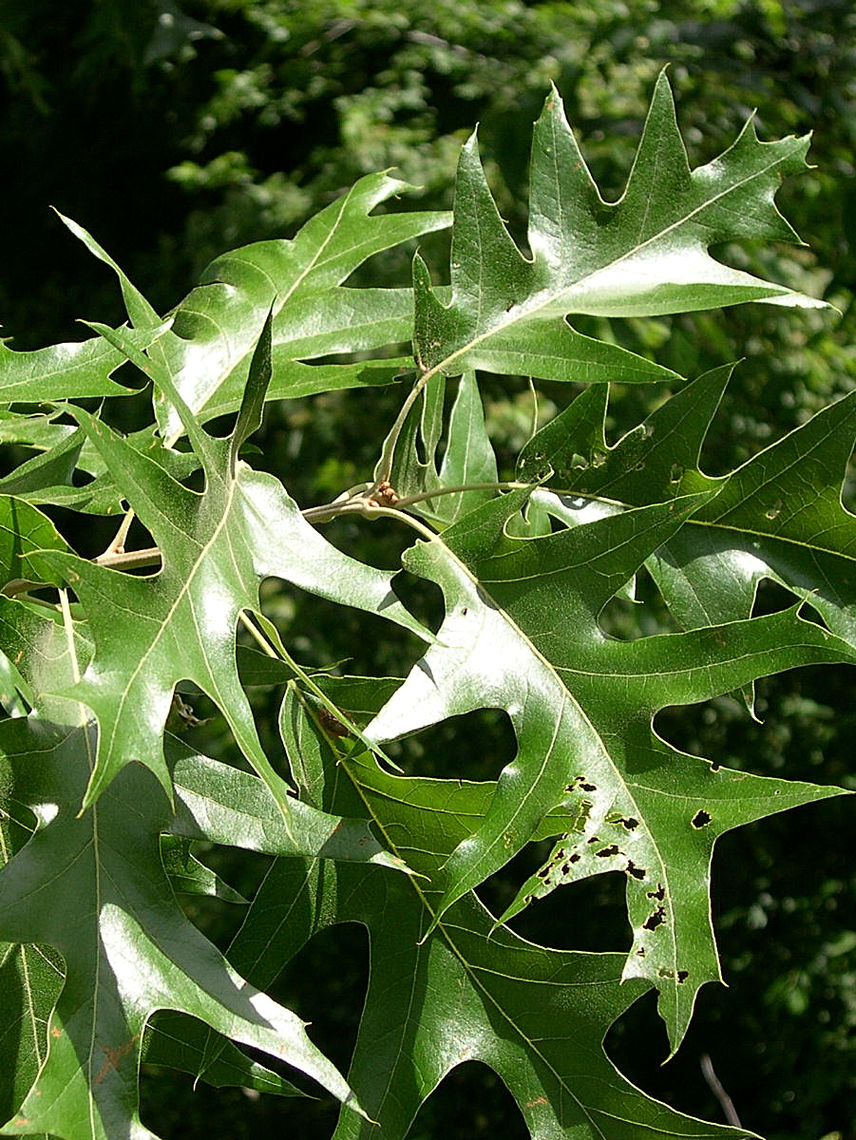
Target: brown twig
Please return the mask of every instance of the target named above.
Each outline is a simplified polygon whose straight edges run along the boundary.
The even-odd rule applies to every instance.
[[[710,1055],[704,1052],[700,1057],[700,1066],[705,1080],[720,1105],[728,1123],[739,1128],[743,1127],[732,1101],[716,1075]]]

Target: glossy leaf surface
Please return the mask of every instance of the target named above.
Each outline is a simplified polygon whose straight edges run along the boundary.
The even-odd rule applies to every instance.
[[[750,684],[758,677],[805,662],[856,661],[848,644],[790,612],[690,632],[621,642],[606,637],[596,624],[599,611],[653,551],[671,539],[691,511],[705,505],[706,494],[616,514],[538,539],[512,539],[503,530],[524,497],[519,493],[486,504],[432,543],[419,544],[404,557],[408,569],[438,583],[444,592],[447,613],[435,643],[365,731],[368,738],[381,743],[482,707],[505,709],[515,731],[518,755],[503,769],[483,824],[457,846],[445,866],[447,883],[438,914],[503,866],[530,840],[545,814],[561,806],[568,811],[568,827],[552,855],[503,918],[557,886],[609,870],[624,870],[633,940],[623,976],[644,976],[660,989],[660,1008],[675,1050],[686,1032],[698,988],[720,977],[709,917],[709,867],[714,838],[732,827],[836,792],[725,771],[669,747],[652,729],[654,713],[667,706],[699,702]]]
[[[455,1066],[476,1058],[493,1068],[510,1090],[533,1137],[615,1138],[657,1132],[670,1136],[745,1137],[745,1132],[693,1121],[646,1097],[620,1076],[601,1050],[606,1027],[648,987],[640,978],[622,984],[620,955],[561,952],[532,945],[505,929],[497,930],[491,916],[470,892],[437,921],[448,856],[477,823],[488,804],[485,785],[386,776],[365,753],[343,761],[315,729],[315,745],[307,748],[312,784],[326,806],[347,808],[358,794],[384,832],[395,837],[395,849],[418,874],[410,879],[375,870],[324,866],[315,861],[277,861],[257,895],[229,954],[256,983],[264,986],[311,935],[335,922],[360,922],[370,933],[370,980],[349,1080],[375,1125],[351,1122],[344,1113],[335,1134],[337,1139],[378,1136],[385,1140],[403,1139],[420,1105]],[[301,929],[283,920],[295,905],[311,913],[310,927]]]
[[[403,1140],[445,1075],[471,1059],[489,1066],[509,1090],[534,1140],[740,1140],[747,1131],[698,1121],[634,1088],[604,1052],[604,1036],[640,995],[655,992],[673,1051],[685,1035],[700,986],[721,979],[711,911],[711,864],[717,838],[737,827],[844,791],[756,774],[755,757],[690,756],[668,740],[666,708],[689,724],[697,707],[787,669],[856,663],[856,530],[841,493],[856,426],[850,394],[730,473],[708,476],[700,451],[732,369],[722,366],[684,386],[671,368],[629,352],[617,327],[603,340],[581,335],[568,321],[666,315],[755,300],[808,308],[819,302],[724,264],[708,252],[733,242],[794,240],[773,199],[781,177],[804,168],[806,138],[759,143],[751,122],[723,155],[693,170],[679,134],[670,89],[661,75],[624,193],[614,204],[602,199],[553,91],[533,133],[527,247],[518,249],[496,208],[472,137],[461,155],[452,225],[451,284],[434,286],[418,253],[411,288],[377,288],[371,260],[449,224],[449,215],[390,208],[405,186],[385,173],[363,178],[287,240],[267,240],[222,255],[164,319],[114,259],[75,221],[63,223],[118,279],[130,326],[89,322],[94,338],[24,353],[0,345],[0,441],[18,463],[0,475],[0,1065],[13,1078],[0,1091],[0,1132],[75,1140],[143,1140],[154,1135],[138,1114],[140,1065],[177,1069],[195,1079],[290,1099],[323,1091],[342,1104],[335,1140]],[[370,934],[366,992],[347,1080],[307,1035],[303,1017],[322,1020],[323,987],[301,989],[297,1015],[270,997],[282,968],[323,929],[358,922]],[[574,941],[586,917],[566,885],[614,870],[625,885],[628,938],[594,953],[536,946],[516,934],[517,916],[549,894]],[[324,403],[262,416],[271,400],[412,380],[371,473],[360,410],[335,448]],[[593,384],[523,444],[537,404],[482,372]],[[630,403],[656,409],[614,444],[606,438],[611,382],[672,385],[673,392],[616,389]],[[320,465],[291,486],[323,488],[332,501],[302,508],[278,476],[296,455]],[[762,612],[755,591],[766,577],[793,593],[776,612]],[[230,427],[204,424],[230,412]]]
[[[247,985],[183,915],[161,865],[157,834],[169,827],[170,804],[150,774],[137,766],[128,767],[88,813],[76,815],[89,775],[93,749],[92,735],[81,729],[63,729],[26,718],[3,725],[3,780],[9,803],[30,807],[38,821],[34,835],[0,871],[0,937],[12,942],[47,944],[59,951],[65,961],[65,984],[49,1023],[46,1054],[29,1094],[1,1131],[9,1135],[43,1132],[70,1138],[150,1135],[137,1118],[137,1073],[140,1044],[147,1019],[157,1009],[181,1010],[232,1038],[290,1062],[344,1100],[352,1099],[345,1081],[311,1044],[299,1019]]]
[[[796,236],[772,201],[782,174],[802,169],[809,140],[789,138],[777,143],[759,143],[751,121],[728,151],[707,165],[691,170],[676,122],[674,105],[666,76],[661,73],[626,189],[616,204],[602,199],[569,127],[557,92],[549,95],[533,136],[527,257],[517,249],[495,207],[480,164],[474,135],[463,151],[458,169],[451,262],[452,298],[448,306],[433,293],[426,266],[418,258],[414,268],[416,358],[422,369],[456,375],[468,368],[562,380],[631,382],[669,379],[668,371],[607,343],[579,335],[563,318],[573,314],[621,317],[666,314],[758,300],[817,307],[819,302],[722,264],[707,253],[710,244],[737,239],[793,240]]]

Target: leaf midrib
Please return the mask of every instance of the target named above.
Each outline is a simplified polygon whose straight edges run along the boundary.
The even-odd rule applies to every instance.
[[[695,216],[756,179],[766,176],[789,158],[789,154],[776,159],[703,202],[683,216],[643,241],[635,244],[630,250],[588,272],[577,280],[551,293],[548,299],[537,305],[523,303],[502,314],[492,326],[472,339],[429,370],[428,375],[446,371],[449,365],[488,339],[518,324],[536,321],[541,310],[554,306],[564,293],[584,285],[587,280],[636,256],[647,247],[667,238],[669,234],[691,223]],[[786,287],[759,280],[759,287],[765,287],[771,294],[778,295],[790,292]],[[615,204],[603,203],[613,209],[618,208],[625,201],[627,190]],[[715,264],[719,264],[710,255],[705,244],[701,243],[705,255]],[[521,259],[528,264],[535,264],[521,255]],[[692,171],[690,175],[691,180],[696,171]],[[570,308],[565,315],[574,312]]]

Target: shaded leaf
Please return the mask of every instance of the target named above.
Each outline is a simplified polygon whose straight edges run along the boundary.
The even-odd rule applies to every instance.
[[[272,1095],[305,1097],[307,1094],[278,1074],[250,1058],[230,1042],[224,1039],[221,1053],[213,1063],[206,1057],[206,1049],[211,1031],[203,1023],[173,1011],[158,1011],[147,1025],[142,1048],[142,1061],[150,1065],[164,1066],[188,1073],[214,1087],[236,1086]]]
[[[247,906],[248,900],[232,888],[218,875],[193,855],[190,840],[182,837],[163,835],[160,846],[162,864],[175,893],[216,897],[225,901]]]
[[[842,504],[842,485],[856,432],[856,398],[851,394],[828,407],[725,477],[709,477],[699,469],[700,453],[708,427],[730,376],[730,367],[712,370],[675,394],[611,448],[603,435],[604,402],[586,394],[533,438],[521,454],[517,471],[521,479],[543,478],[552,470],[551,484],[567,493],[635,505],[663,501],[688,492],[717,489],[716,497],[700,507],[688,524],[649,558],[648,565],[678,622],[689,628],[737,620],[751,615],[758,583],[765,578],[776,581],[813,606],[833,631],[856,646],[856,519]]]

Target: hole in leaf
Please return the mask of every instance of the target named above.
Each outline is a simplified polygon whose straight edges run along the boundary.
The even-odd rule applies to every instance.
[[[676,980],[679,984],[683,984],[689,976],[689,971],[685,969],[680,969],[676,971],[670,968],[663,967],[658,970],[658,976],[662,978]]]
[[[775,520],[780,515],[783,505],[782,499],[777,499],[775,503],[770,506],[765,512],[765,517],[769,520]]]
[[[666,922],[666,912],[664,906],[659,906],[646,920],[643,924],[643,928],[650,931],[653,931]]]
[[[700,809],[693,817],[691,821],[693,828],[700,829],[708,825],[711,821],[712,817],[707,811]]]

